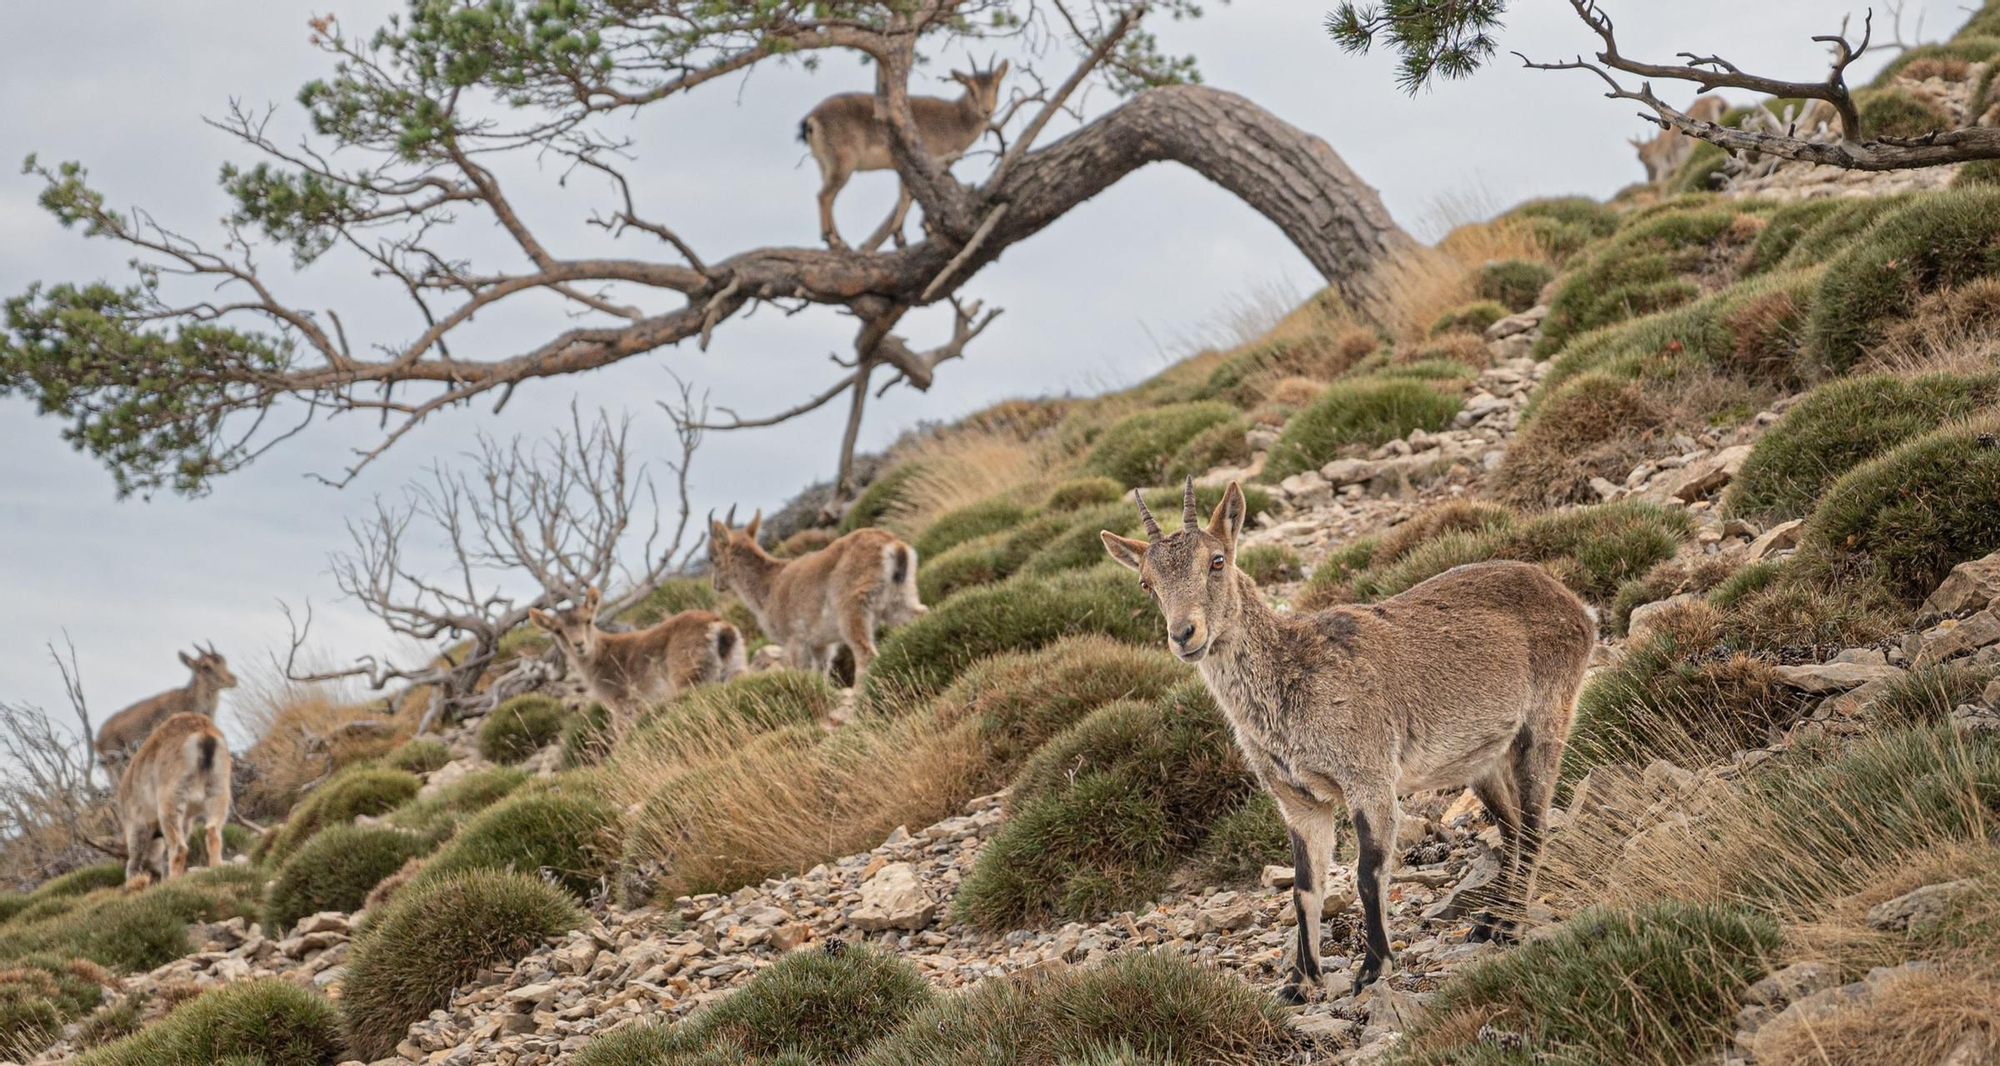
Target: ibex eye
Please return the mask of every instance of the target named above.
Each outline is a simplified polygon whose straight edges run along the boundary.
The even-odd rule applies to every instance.
[[[1215,571],[1219,571],[1223,569],[1226,563],[1225,556],[1218,554],[1211,559],[1211,570]]]

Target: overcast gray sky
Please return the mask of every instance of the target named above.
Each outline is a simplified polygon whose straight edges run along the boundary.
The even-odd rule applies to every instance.
[[[837,376],[825,355],[848,347],[852,322],[825,311],[787,319],[768,313],[720,329],[708,353],[671,348],[584,376],[529,383],[498,418],[479,408],[438,414],[345,491],[320,486],[305,475],[337,472],[367,433],[361,424],[315,426],[198,499],[115,500],[109,473],[59,439],[60,425],[18,399],[0,401],[0,697],[62,708],[61,686],[40,648],[66,629],[77,645],[91,701],[99,716],[186,678],[173,653],[196,639],[213,640],[240,668],[285,646],[279,599],[316,605],[315,643],[332,658],[391,647],[386,631],[352,604],[338,602],[324,559],[346,542],[343,522],[432,462],[467,448],[474,432],[539,435],[572,402],[633,414],[646,453],[660,456],[671,434],[651,399],[666,396],[668,366],[747,413],[786,405]],[[123,2],[0,5],[0,159],[82,160],[114,205],[140,205],[187,233],[211,239],[227,206],[214,181],[220,163],[255,157],[200,119],[223,114],[230,100],[278,104],[278,125],[298,131],[297,87],[329,66],[307,43],[307,15],[328,10],[359,38],[403,5],[388,0]],[[967,292],[1007,312],[925,395],[902,388],[871,408],[864,444],[879,446],[916,418],[945,419],[1007,396],[1095,390],[1135,381],[1181,353],[1244,295],[1277,287],[1304,294],[1320,280],[1273,226],[1195,175],[1160,165],[1130,177],[986,270]],[[1645,132],[1629,103],[1603,100],[1587,76],[1521,71],[1510,62],[1412,99],[1395,90],[1388,56],[1347,57],[1322,34],[1325,0],[1239,0],[1195,22],[1158,26],[1168,48],[1196,53],[1209,83],[1241,93],[1326,140],[1372,185],[1405,227],[1432,238],[1441,220],[1535,196],[1580,192],[1603,198],[1642,174],[1624,138]],[[636,140],[631,171],[643,208],[675,226],[711,259],[762,244],[812,244],[817,173],[793,138],[799,117],[823,94],[870,87],[865,69],[839,58],[814,75],[768,65],[622,124]],[[1824,69],[1824,51],[1808,37],[1832,30],[1855,3],[1609,0],[1626,51],[1664,59],[1681,50],[1720,50],[1750,68],[1808,78]],[[814,417],[770,430],[710,436],[693,476],[697,506],[773,506],[832,470],[839,404]],[[63,230],[36,206],[37,181],[0,170],[0,298],[38,281],[124,279],[128,251]],[[408,318],[352,258],[332,254],[296,277],[277,269],[284,295],[305,306],[340,308],[349,330],[385,343],[409,336]],[[512,198],[561,255],[604,244],[582,221],[604,203],[598,188],[516,166]],[[1562,2],[1518,0],[1501,43],[1541,58],[1574,54],[1592,42]],[[508,352],[565,324],[547,305],[485,320],[460,349]],[[864,233],[893,197],[892,176],[860,175],[840,202],[844,231]],[[461,247],[506,254],[483,219],[466,220]],[[1954,0],[1926,0],[1933,39],[1963,18]],[[907,330],[920,347],[943,329],[934,316]]]

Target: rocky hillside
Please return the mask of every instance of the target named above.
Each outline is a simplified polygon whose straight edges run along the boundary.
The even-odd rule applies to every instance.
[[[853,689],[771,666],[618,722],[568,689],[522,696],[450,734],[345,747],[331,776],[271,799],[280,823],[212,869],[136,892],[111,867],[89,867],[0,902],[0,1060],[33,1064],[753,1064],[1576,1063],[1971,1066],[2000,1060],[2000,225],[2000,194],[1980,168],[1860,183],[1794,167],[1732,172],[1699,152],[1670,182],[1602,204],[1571,198],[1526,204],[1385,269],[1390,306],[1355,310],[1322,293],[1232,349],[1202,352],[1131,389],[1099,397],[1015,400],[904,440],[835,530],[800,528],[790,507],[766,524],[778,551],[807,552],[843,530],[884,524],[917,545],[927,616],[888,634],[865,683]],[[1171,496],[1188,475],[1211,507],[1228,481],[1244,481],[1253,517],[1238,562],[1280,611],[1381,600],[1462,563],[1507,558],[1539,564],[1600,610],[1603,630],[1566,758],[1551,838],[1520,946],[1467,943],[1468,919],[1498,869],[1498,831],[1470,793],[1409,797],[1388,911],[1398,971],[1357,997],[1346,993],[1360,950],[1350,873],[1327,895],[1327,990],[1300,1010],[1275,1006],[1292,937],[1286,834],[1194,672],[1163,653],[1157,610],[1098,543],[1098,530],[1139,533],[1130,488]],[[1958,40],[1900,59],[1864,105],[1985,113],[1999,49],[1980,17]],[[693,605],[749,616],[693,579],[665,587],[626,618],[636,625]]]

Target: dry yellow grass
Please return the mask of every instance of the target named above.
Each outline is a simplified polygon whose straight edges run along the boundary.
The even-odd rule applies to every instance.
[[[243,670],[242,684],[232,704],[239,719],[256,739],[240,758],[257,769],[253,784],[235,799],[237,807],[253,818],[274,816],[290,808],[304,785],[322,776],[329,767],[383,754],[413,734],[425,703],[405,698],[392,714],[385,709],[381,698],[369,702],[357,688],[336,683],[308,684],[287,680],[273,668]],[[314,742],[342,725],[363,720],[388,721],[389,732],[362,736],[324,746]]]
[[[1053,462],[1049,447],[1004,429],[980,428],[962,430],[926,438],[899,450],[895,458],[899,464],[914,464],[915,471],[901,492],[899,501],[885,514],[884,523],[901,536],[913,537],[940,514],[1026,484],[1043,481],[1049,474]]]
[[[1975,373],[1988,372],[2000,365],[2000,278],[1982,278],[1926,296],[1917,306],[1913,315],[1895,326],[1882,343],[1857,367],[1857,373],[1885,370],[1909,374],[1937,372]]]
[[[1397,340],[1413,343],[1425,340],[1431,327],[1441,316],[1475,299],[1476,271],[1487,263],[1511,259],[1549,261],[1549,257],[1525,227],[1503,222],[1480,222],[1458,226],[1434,247],[1415,247],[1384,262],[1375,269],[1375,287],[1385,295],[1379,319]]]
[[[1888,1064],[1987,1064],[2000,1055],[2000,983],[1990,977],[1949,970],[1904,970],[1880,981],[1869,996],[1823,1013],[1796,1012],[1759,1030],[1751,1043],[1758,1063],[1764,1066],[1884,1066]]]

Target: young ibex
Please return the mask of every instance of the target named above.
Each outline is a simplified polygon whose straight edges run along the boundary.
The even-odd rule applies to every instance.
[[[800,123],[799,139],[807,144],[821,171],[823,181],[818,200],[822,236],[831,248],[846,248],[832,219],[835,199],[854,172],[894,169],[886,126],[876,113],[877,97],[870,93],[845,93],[831,96],[816,106]],[[941,160],[952,159],[979,140],[996,110],[1001,82],[1010,67],[1004,60],[996,67],[967,73],[953,70],[951,77],[965,87],[965,93],[956,100],[914,95],[909,101],[916,132],[926,152]],[[903,189],[891,222],[892,232],[900,235],[901,223],[910,206],[910,193]]]
[[[1640,160],[1647,170],[1649,183],[1658,183],[1666,180],[1685,163],[1696,147],[1696,140],[1670,128],[1661,130],[1651,141],[1628,137],[1628,142],[1636,149]],[[1692,118],[1708,122],[1719,122],[1729,109],[1726,101],[1717,96],[1706,95],[1696,98],[1685,112]]]
[[[744,640],[736,627],[714,613],[698,610],[683,611],[639,632],[610,633],[597,628],[596,620],[601,601],[600,589],[591,586],[578,606],[552,613],[531,609],[531,622],[551,634],[562,654],[586,685],[590,696],[621,716],[637,712],[645,703],[675,695],[695,685],[725,681],[746,669]]]
[[[1460,566],[1375,605],[1348,605],[1284,616],[1266,606],[1253,581],[1233,566],[1246,508],[1240,488],[1233,481],[1203,529],[1189,480],[1180,531],[1166,535],[1139,499],[1148,540],[1101,534],[1112,557],[1137,571],[1165,617],[1170,651],[1197,668],[1228,720],[1249,766],[1275,797],[1291,833],[1299,939],[1284,997],[1297,1003],[1320,978],[1319,921],[1338,816],[1343,802],[1358,836],[1356,882],[1365,924],[1365,957],[1352,986],[1356,991],[1383,975],[1392,962],[1382,909],[1399,830],[1399,792],[1470,785],[1501,827],[1506,855],[1489,902],[1527,898],[1557,770],[1596,632],[1592,611],[1539,567],[1507,561]],[[1488,909],[1473,925],[1476,940],[1511,935],[1514,922]]]
[[[751,609],[764,633],[785,648],[792,667],[825,673],[831,668],[838,644],[846,644],[853,657],[857,685],[875,654],[875,633],[925,614],[916,586],[917,554],[913,548],[882,528],[866,528],[844,535],[823,549],[788,560],[773,558],[757,542],[761,510],[740,530],[732,530],[733,510],[723,523],[710,519],[709,551],[715,588],[737,593]]]
[[[197,655],[191,658],[185,652],[179,653],[180,661],[190,669],[193,675],[188,685],[141,700],[109,718],[99,730],[95,742],[95,750],[109,773],[116,777],[124,760],[163,722],[176,714],[191,713],[213,718],[216,712],[220,691],[237,686],[238,680],[229,670],[223,656],[210,647],[197,647]]]
[[[117,788],[117,806],[127,852],[126,873],[128,888],[144,887],[156,870],[167,880],[185,873],[190,835],[197,817],[205,824],[208,865],[222,862],[221,830],[229,815],[231,803],[231,757],[222,734],[209,717],[199,713],[174,714],[154,729],[127,766]]]

